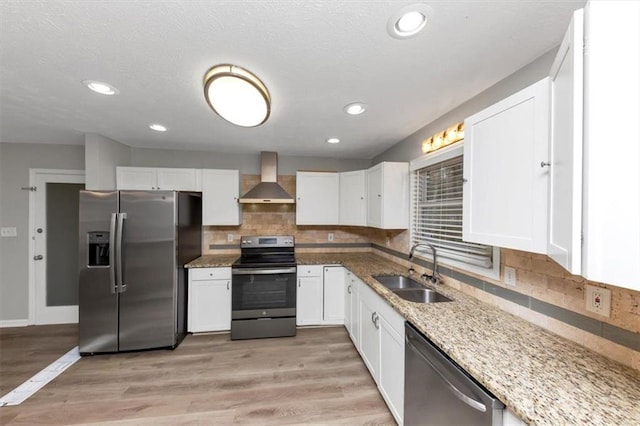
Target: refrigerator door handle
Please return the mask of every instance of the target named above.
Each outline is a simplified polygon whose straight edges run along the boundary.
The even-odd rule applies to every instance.
[[[117,281],[118,293],[122,293],[126,291],[126,285],[123,281],[123,271],[122,262],[123,264],[122,246],[124,222],[127,216],[127,213],[118,213],[118,219],[116,241],[116,273]]]
[[[116,231],[117,213],[112,213],[110,223],[109,246],[109,269],[111,293],[116,293],[117,289],[116,274]]]

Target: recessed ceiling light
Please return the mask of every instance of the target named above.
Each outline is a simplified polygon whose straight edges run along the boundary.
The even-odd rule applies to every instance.
[[[352,103],[345,106],[344,109],[345,112],[350,115],[359,115],[365,112],[366,108],[365,104],[361,103]]]
[[[431,15],[431,10],[426,4],[414,4],[403,7],[390,17],[387,23],[387,31],[393,38],[404,39],[417,35],[420,31],[424,29],[428,19],[427,17]]]
[[[168,131],[167,130],[167,128],[160,124],[154,123],[149,125],[149,128],[155,131],[162,132]]]
[[[247,70],[234,65],[224,64],[215,66],[206,73],[204,79],[204,95],[209,105],[220,117],[233,124],[244,127],[254,127],[262,124],[268,119],[270,112],[270,95],[266,87],[259,78]]]
[[[331,138],[327,139],[327,142],[331,144],[336,144],[340,142],[340,139],[336,138]]]
[[[97,93],[104,95],[114,95],[120,92],[114,87],[107,83],[102,82],[93,80],[84,80],[81,82],[91,90]]]

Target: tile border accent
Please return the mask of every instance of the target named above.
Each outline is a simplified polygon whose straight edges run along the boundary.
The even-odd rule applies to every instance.
[[[372,243],[296,243],[295,246],[297,248],[368,248],[372,247]]]
[[[608,340],[620,345],[636,351],[640,351],[640,335],[633,332],[543,301],[527,295],[489,282],[446,267],[439,267],[440,274],[451,278],[532,310]],[[396,250],[371,243],[371,247],[404,260],[408,260],[407,255]],[[433,263],[420,259],[413,259],[413,263],[430,269]]]
[[[240,244],[221,244],[223,245],[217,244],[210,244],[209,247],[210,250],[219,250],[240,249]]]

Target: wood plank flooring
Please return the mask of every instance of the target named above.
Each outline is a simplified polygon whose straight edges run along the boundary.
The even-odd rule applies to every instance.
[[[162,350],[84,357],[20,406],[0,408],[0,424],[16,425],[53,424],[174,425],[180,424],[201,425],[248,424],[272,425],[289,424],[395,424],[393,419],[360,357],[342,327],[299,329],[297,337],[238,341],[230,341],[228,334],[188,336],[175,351]],[[5,377],[18,377],[8,356],[3,355],[0,376],[4,388]],[[11,353],[20,352],[12,346],[21,344],[21,338],[7,339],[3,337],[1,351]],[[72,345],[59,351],[54,360],[76,344],[75,339]],[[25,366],[18,362],[16,370],[24,371]]]

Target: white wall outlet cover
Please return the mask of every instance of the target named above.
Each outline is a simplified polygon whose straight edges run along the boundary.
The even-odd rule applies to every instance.
[[[586,285],[585,288],[586,310],[606,317],[610,317],[611,305],[611,291],[608,289],[590,285]]]
[[[227,241],[229,242],[233,242],[234,238],[233,234],[228,234],[227,237]]]
[[[17,235],[17,228],[15,227],[2,227],[1,230],[1,237],[16,237]]]
[[[328,241],[330,242],[334,241],[334,233],[328,233]]]
[[[516,272],[515,268],[511,267],[505,266],[504,271],[504,280],[505,284],[512,286],[516,286]]]

